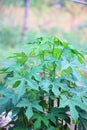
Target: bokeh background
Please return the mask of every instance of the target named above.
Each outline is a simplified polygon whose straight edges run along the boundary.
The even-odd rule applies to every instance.
[[[28,0],[28,7],[27,9],[28,13],[26,16],[26,8],[25,1],[27,1],[27,0],[0,0],[0,62],[5,61],[8,56],[15,52],[19,51],[19,50],[24,48],[24,44],[31,38],[41,34],[46,35],[56,35],[60,38],[66,40],[72,44],[77,48],[86,50],[87,48],[87,5],[82,4],[74,2],[71,0]],[[23,35],[27,36],[26,37],[25,40],[23,39]],[[87,2],[86,0],[82,0],[80,1]]]

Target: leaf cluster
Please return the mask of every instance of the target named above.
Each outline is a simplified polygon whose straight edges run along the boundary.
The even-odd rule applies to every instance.
[[[69,129],[69,125],[73,123],[86,130],[87,126],[87,89],[86,85],[87,81],[85,77],[82,72],[87,70],[85,66],[85,62],[83,53],[81,51],[77,50],[68,43],[65,41],[63,41],[56,37],[46,37],[42,36],[33,39],[28,42],[28,52],[15,53],[14,55],[9,57],[14,59],[14,63],[5,68],[1,68],[0,71],[1,75],[3,73],[7,74],[4,83],[1,83],[0,88],[0,113],[4,110],[8,113],[10,110],[17,115],[18,115],[18,119],[15,125],[15,126],[14,130],[24,129],[45,130],[61,130],[61,129],[65,130]],[[21,127],[21,122],[23,125],[22,129]]]

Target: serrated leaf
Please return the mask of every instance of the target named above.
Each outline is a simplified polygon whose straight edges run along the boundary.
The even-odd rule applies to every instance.
[[[48,80],[42,80],[40,83],[40,88],[45,91],[48,92],[49,92],[50,88],[50,86],[51,82]]]
[[[60,90],[59,92],[58,88],[54,85],[53,84],[52,91],[57,98],[60,94]]]
[[[54,57],[59,58],[60,59],[63,49],[63,47],[59,47],[61,48],[55,48],[54,51]]]
[[[56,119],[53,113],[49,113],[48,115],[47,113],[47,118],[50,120],[56,125]]]
[[[38,114],[37,112],[34,116],[34,118],[38,120],[38,121],[40,125],[42,121],[43,123],[47,128],[49,124],[49,119],[48,121],[47,116]]]
[[[9,88],[4,88],[6,89],[2,89],[0,92],[2,95],[4,95],[4,98],[3,96],[0,98],[0,102],[1,106],[2,104],[6,104],[8,101],[12,99],[12,103],[15,105],[17,102],[17,96],[14,91],[13,89]]]
[[[69,99],[65,97],[67,96],[62,96],[62,98],[60,102],[60,107],[61,107],[69,106],[70,110],[70,113],[71,115],[75,121],[76,122],[79,116],[78,115],[78,110],[77,112],[76,106],[78,106],[84,110],[87,110],[87,105],[86,105],[82,102],[80,97],[74,96],[71,98]]]
[[[30,119],[33,115],[32,107],[30,103],[27,109],[26,108],[26,113],[25,114],[28,119],[29,121]]]
[[[45,117],[42,117],[42,121],[47,128],[49,124],[49,119],[48,121],[47,117],[43,116]]]
[[[80,118],[81,124],[84,126],[85,130],[87,129],[87,120],[83,118]]]
[[[61,61],[61,70],[63,70],[67,69],[70,65],[70,64],[66,59],[63,59],[62,63]]]
[[[41,120],[39,119],[37,119],[34,124],[34,129],[36,129],[40,128],[41,124]]]
[[[69,102],[70,112],[70,113],[75,122],[77,121],[79,116],[77,111],[74,105],[73,104],[73,103],[70,104]]]
[[[32,107],[35,108],[39,111],[43,112],[43,110],[42,106],[40,106],[38,101],[34,101],[33,103],[32,101]]]
[[[41,81],[41,75],[40,77],[39,73],[43,72],[42,67],[40,66],[35,66],[37,67],[33,67],[30,71],[29,75],[30,77],[34,77],[37,81]]]
[[[6,104],[8,102],[9,98],[5,97],[4,98],[0,98],[0,105]]]
[[[83,117],[86,121],[87,119],[87,112],[85,111],[80,111],[79,113],[82,119]]]
[[[28,108],[29,104],[29,100],[27,98],[23,98],[16,106],[17,107],[26,107],[27,106]]]
[[[17,96],[16,94],[12,96],[12,102],[14,105],[15,106],[17,104],[18,100],[18,94]]]
[[[51,126],[47,129],[50,130],[55,130],[55,127]]]
[[[2,94],[5,96],[7,96],[11,97],[12,95],[13,93],[14,95],[14,90],[10,88],[3,88],[0,92]]]
[[[72,66],[73,74],[78,81],[81,81],[81,77],[82,79],[80,72],[74,67],[73,68]]]
[[[56,117],[59,119],[65,120],[66,122],[70,124],[70,119],[68,115],[68,114],[65,113],[68,112],[69,108],[68,110],[68,107],[64,107],[66,108],[52,108],[51,113]]]
[[[23,78],[21,82],[19,85],[16,89],[16,93],[18,94],[18,98],[19,98],[24,95],[26,89],[25,84],[25,80]]]
[[[38,81],[41,81],[41,76],[34,74],[33,73],[34,78]]]
[[[38,86],[36,81],[35,83],[35,81],[30,79],[31,80],[27,80],[26,78],[27,83],[29,87],[29,89],[34,90],[38,90]]]
[[[21,78],[20,80],[17,76],[17,78],[13,77],[9,78],[8,78],[6,82],[6,85],[13,85],[17,82],[19,81],[20,83]]]
[[[57,98],[60,94],[60,92],[58,86],[54,83],[52,83],[52,91]]]

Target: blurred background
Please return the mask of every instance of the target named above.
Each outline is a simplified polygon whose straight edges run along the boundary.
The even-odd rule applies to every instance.
[[[19,50],[24,48],[24,43],[28,42],[28,40],[37,35],[43,34],[44,35],[56,35],[61,39],[67,40],[69,42],[78,48],[86,50],[87,48],[87,22],[87,0],[81,0],[81,1],[83,4],[69,0],[0,0],[0,61],[4,61],[5,60],[7,56],[11,55],[11,53],[19,51]]]

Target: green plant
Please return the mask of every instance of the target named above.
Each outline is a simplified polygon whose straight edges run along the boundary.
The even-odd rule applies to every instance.
[[[0,46],[4,46],[2,47],[6,46],[4,47],[8,46],[6,47],[10,46],[14,47],[16,45],[18,45],[16,44],[20,41],[21,37],[20,35],[21,33],[20,28],[13,27],[13,28],[8,27],[4,26],[5,27],[1,27],[0,30]],[[2,45],[2,43],[3,43],[3,44]]]
[[[4,83],[1,83],[0,88],[0,111],[1,113],[4,109],[8,113],[11,109],[13,113],[14,114],[18,115],[18,119],[16,123],[15,124],[14,130],[31,130],[56,130],[66,130],[70,129],[68,125],[75,124],[75,130],[77,126],[83,129],[84,130],[86,130],[87,126],[87,89],[86,85],[87,81],[84,75],[82,70],[86,70],[86,68],[84,62],[84,57],[82,53],[74,48],[66,42],[60,40],[56,37],[39,37],[33,39],[28,42],[28,51],[19,53],[16,53],[12,56],[8,58],[14,58],[14,64],[5,68],[0,68],[0,73],[6,73],[6,76],[4,80]]]

